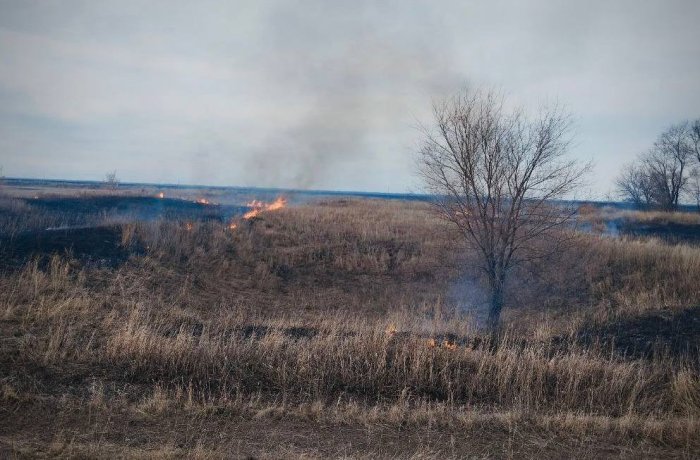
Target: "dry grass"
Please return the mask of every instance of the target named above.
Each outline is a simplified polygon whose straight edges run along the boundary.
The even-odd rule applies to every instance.
[[[632,240],[601,238],[595,242],[597,255],[594,274],[592,278],[594,296],[606,308],[606,312],[616,315],[625,314],[635,315],[647,310],[666,307],[681,308],[697,304],[700,299],[700,247],[680,244],[670,245],[655,239],[636,239]],[[610,319],[607,315],[604,320]]]
[[[448,291],[462,281],[471,259],[449,228],[435,221],[425,205],[374,201],[337,201],[286,209],[240,225],[235,231],[220,223],[159,222],[122,224],[121,245],[145,250],[117,268],[88,268],[61,256],[44,265],[35,263],[0,277],[1,392],[0,452],[31,456],[98,457],[346,457],[438,458],[471,456],[486,457],[634,456],[645,450],[653,456],[689,456],[699,448],[700,380],[697,349],[676,355],[662,348],[650,358],[624,357],[605,343],[585,339],[582,329],[660,310],[683,311],[700,299],[700,248],[648,240],[618,240],[581,235],[575,265],[564,260],[542,270],[537,281],[519,283],[512,299],[502,335],[484,335]],[[542,290],[541,285],[568,283],[567,289]]]
[[[649,222],[664,223],[670,223],[668,222],[691,225],[700,225],[700,213],[694,212],[678,212],[650,211],[626,211],[618,213],[618,216],[630,221],[645,223]]]

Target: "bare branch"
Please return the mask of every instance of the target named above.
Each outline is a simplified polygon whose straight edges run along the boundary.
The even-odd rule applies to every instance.
[[[569,142],[570,118],[557,107],[543,110],[535,120],[528,119],[521,110],[506,113],[501,95],[491,92],[466,90],[433,106],[434,126],[423,129],[424,141],[420,154],[420,171],[429,191],[435,196],[435,204],[442,216],[460,229],[470,247],[479,250],[482,269],[487,275],[492,292],[491,321],[496,324],[501,310],[506,276],[512,267],[525,260],[531,260],[542,255],[541,246],[533,243],[544,236],[557,238],[563,229],[574,215],[554,201],[565,197],[577,187],[590,166],[582,165],[565,157]]]

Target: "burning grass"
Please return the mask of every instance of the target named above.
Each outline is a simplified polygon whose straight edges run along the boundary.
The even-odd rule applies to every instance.
[[[258,216],[263,212],[271,211],[275,211],[283,208],[287,205],[287,200],[283,197],[278,197],[276,200],[270,203],[267,203],[256,200],[251,201],[246,205],[251,209],[243,215],[243,219],[251,219]]]
[[[635,340],[647,333],[650,353],[636,354],[617,348],[615,330],[662,311],[684,316],[700,297],[700,248],[648,240],[619,240],[581,235],[576,263],[547,267],[540,279],[517,285],[537,291],[538,297],[514,292],[504,330],[498,337],[479,331],[472,312],[460,309],[469,302],[446,295],[455,283],[461,283],[470,258],[450,229],[437,222],[424,205],[373,201],[338,201],[291,208],[251,207],[262,211],[254,218],[231,222],[135,222],[121,225],[120,248],[143,248],[118,266],[85,266],[67,257],[54,257],[45,265],[34,263],[0,277],[1,386],[0,425],[2,449],[15,454],[81,456],[226,456],[231,452],[261,456],[501,456],[590,457],[648,452],[656,456],[682,456],[697,451],[700,379],[697,348],[665,347],[654,335],[654,328],[636,329]],[[541,284],[561,284],[556,276],[568,281],[567,289],[542,290]],[[298,440],[303,433],[315,437],[311,445]],[[260,431],[275,441],[261,440]]]

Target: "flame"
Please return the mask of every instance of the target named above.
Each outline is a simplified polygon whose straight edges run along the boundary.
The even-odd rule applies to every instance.
[[[243,219],[250,219],[258,215],[264,211],[273,211],[281,209],[285,207],[288,201],[283,197],[279,197],[271,203],[265,203],[258,200],[253,200],[246,205],[252,209],[243,215]]]
[[[397,333],[397,329],[395,325],[394,324],[390,324],[387,328],[385,332],[388,336],[392,337]]]
[[[442,346],[450,350],[454,350],[457,348],[457,344],[455,342],[447,341],[449,340],[444,340]]]
[[[243,218],[247,220],[255,217],[259,214],[260,214],[261,211],[257,209],[255,209],[245,213],[243,216]]]
[[[164,196],[164,192],[159,192],[157,195],[158,198],[163,199],[165,195]]]
[[[247,220],[257,216],[264,211],[272,211],[281,209],[285,207],[288,201],[283,197],[278,197],[276,200],[270,203],[266,203],[258,200],[254,200],[246,204],[251,209],[242,216],[243,219]],[[237,229],[239,224],[235,221],[231,221],[227,227],[232,231]]]
[[[431,339],[427,339],[427,345],[429,348],[433,348],[436,347],[436,342],[434,338],[429,338]]]
[[[195,202],[199,204],[208,205],[210,204],[210,201],[204,198],[200,198],[195,201]]]
[[[279,197],[274,201],[275,202],[268,204],[265,210],[268,211],[272,211],[284,208],[285,207],[287,202],[285,198],[281,197]]]
[[[192,231],[193,229],[193,224],[191,222],[187,222],[185,226],[186,230],[188,231]]]
[[[243,217],[245,219],[250,219],[257,216],[261,211],[260,209],[252,209],[244,214]]]

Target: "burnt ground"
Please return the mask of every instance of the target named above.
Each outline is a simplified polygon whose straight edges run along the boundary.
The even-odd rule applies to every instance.
[[[627,358],[638,359],[648,359],[654,357],[655,353],[677,357],[685,356],[690,357],[697,357],[700,350],[700,305],[682,310],[673,310],[665,309],[648,313],[640,316],[624,319],[597,327],[585,328],[579,337],[583,343],[599,343],[605,346],[614,347],[617,353]]]
[[[223,220],[247,211],[248,207],[216,204],[203,204],[192,201],[178,199],[137,196],[97,196],[93,197],[51,197],[26,200],[32,207],[45,212],[58,212],[72,215],[79,214],[83,215],[98,214],[125,216],[140,220],[149,220],[158,218],[175,219],[216,220]]]
[[[49,230],[29,231],[17,235],[0,237],[0,271],[17,269],[36,257],[43,266],[49,260],[52,255],[67,255],[79,261],[85,265],[114,267],[127,260],[131,253],[140,253],[141,249],[137,247],[124,247],[121,243],[122,234],[120,228],[115,226],[98,226],[94,227],[84,227]]]
[[[655,237],[671,243],[683,243],[700,244],[700,225],[679,223],[675,222],[663,222],[641,223],[626,221],[621,221],[619,228],[620,233],[625,235],[637,237]]]
[[[3,233],[0,227],[0,271],[17,269],[36,257],[44,264],[53,254],[68,255],[86,265],[114,267],[122,263],[133,253],[141,253],[143,248],[133,247],[126,248],[121,245],[121,231],[118,226],[98,224],[110,220],[146,221],[160,219],[224,222],[250,209],[244,206],[212,204],[203,204],[188,200],[139,196],[87,196],[83,197],[45,197],[23,200],[29,208],[18,211],[0,209],[0,221],[10,221],[19,217],[17,212],[26,213],[28,223],[22,230]]]

